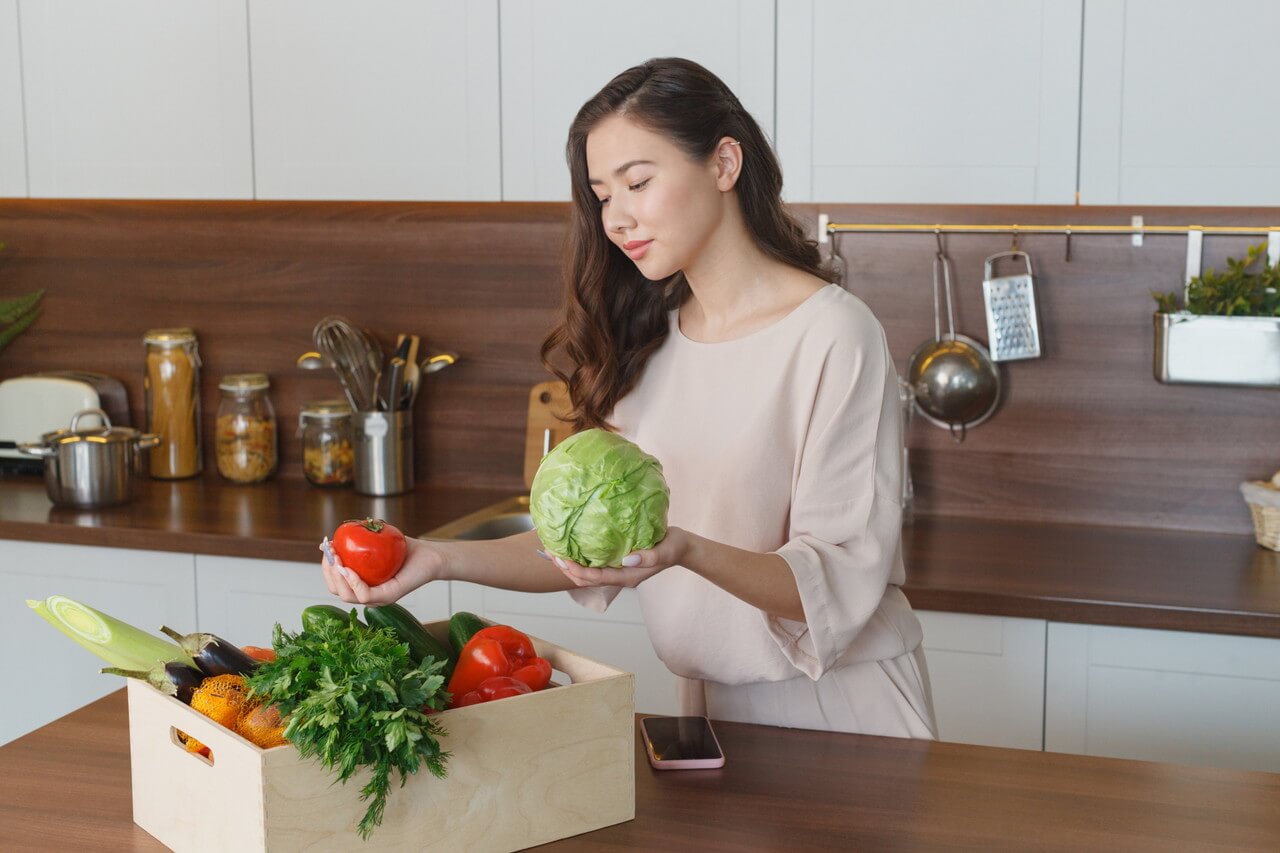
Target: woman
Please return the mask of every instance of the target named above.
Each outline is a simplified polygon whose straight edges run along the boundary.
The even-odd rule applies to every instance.
[[[575,428],[613,428],[661,461],[671,490],[668,533],[661,542],[603,570],[542,558],[536,531],[489,542],[444,543],[410,540],[407,561],[394,579],[371,589],[341,565],[322,565],[329,588],[346,602],[389,603],[430,580],[454,579],[531,592],[566,590],[583,605],[602,612],[623,587],[637,587],[648,630],[659,656],[680,679],[682,712],[726,720],[905,737],[936,738],[920,625],[900,589],[905,577],[901,555],[901,426],[896,375],[881,326],[862,302],[836,284],[803,230],[782,207],[780,167],[762,130],[721,80],[693,61],[657,58],[621,73],[582,107],[571,126],[567,148],[573,197],[563,319],[541,348],[544,364],[569,385]],[[552,355],[571,364],[566,372],[551,364]]]

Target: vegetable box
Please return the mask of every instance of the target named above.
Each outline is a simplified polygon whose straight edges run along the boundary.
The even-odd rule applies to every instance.
[[[370,774],[365,769],[342,785],[313,759],[302,760],[291,745],[264,750],[138,679],[129,679],[128,696],[134,822],[174,851],[415,850],[514,851],[634,819],[635,806],[634,676],[533,637],[536,650],[570,681],[533,693],[441,712],[439,719],[447,732],[440,745],[451,754],[444,780],[423,769],[400,786],[394,774],[383,821],[365,843],[354,828],[368,805],[358,797]],[[177,736],[179,729],[210,747],[212,761],[187,750]],[[424,625],[438,639],[447,644],[447,620]]]

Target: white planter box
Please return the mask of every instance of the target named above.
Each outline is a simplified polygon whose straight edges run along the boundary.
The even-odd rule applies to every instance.
[[[1155,335],[1154,376],[1162,383],[1182,383],[1280,387],[1280,317],[1241,317],[1156,313],[1153,318]]]

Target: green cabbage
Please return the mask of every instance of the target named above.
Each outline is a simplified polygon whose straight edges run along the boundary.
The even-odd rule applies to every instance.
[[[546,551],[586,566],[599,567],[617,566],[631,552],[652,547],[666,536],[669,490],[659,461],[625,438],[605,430],[593,429],[575,434],[557,445],[543,460],[533,480],[530,499],[531,517]]]

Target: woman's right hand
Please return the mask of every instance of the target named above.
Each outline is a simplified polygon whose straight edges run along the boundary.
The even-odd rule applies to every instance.
[[[399,571],[392,578],[377,586],[369,586],[353,571],[343,565],[340,558],[331,547],[327,553],[333,556],[331,564],[327,555],[321,558],[321,567],[329,591],[348,604],[379,605],[393,603],[405,595],[430,581],[440,579],[443,560],[442,555],[431,543],[406,536],[406,558]]]

